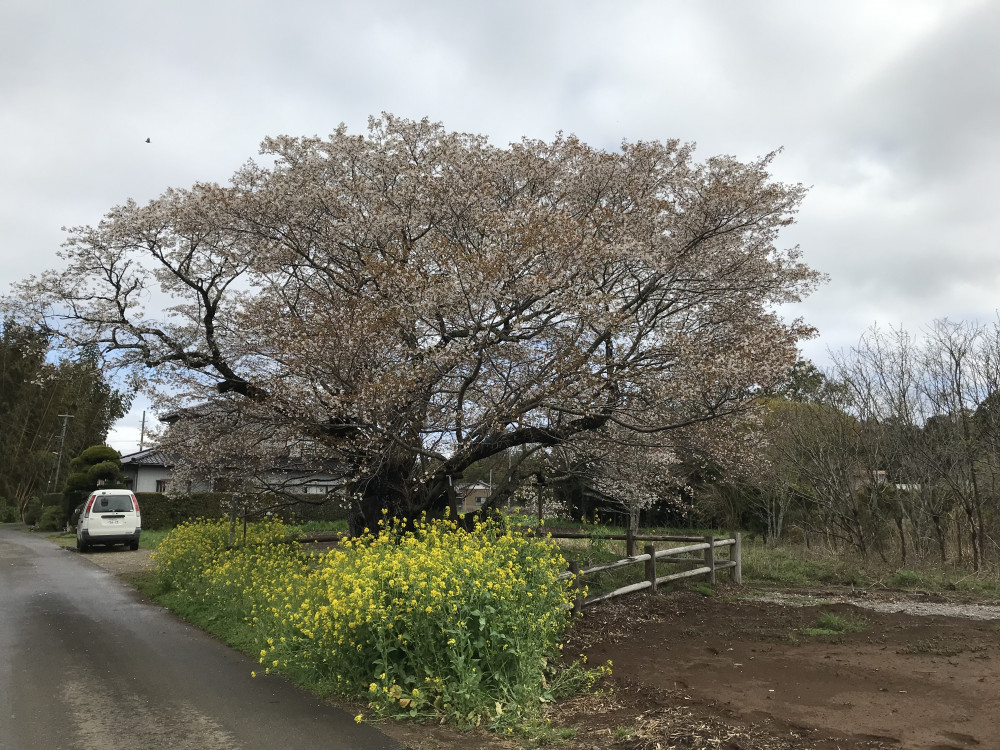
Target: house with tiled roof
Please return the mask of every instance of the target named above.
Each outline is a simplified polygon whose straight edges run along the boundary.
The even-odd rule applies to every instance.
[[[167,490],[172,473],[173,459],[168,454],[157,449],[152,448],[125,455],[121,457],[122,470],[125,477],[126,487],[134,492],[163,492]]]
[[[276,466],[263,477],[263,484],[273,490],[299,494],[318,495],[335,493],[343,490],[344,484],[342,477],[332,471],[302,468],[301,462],[276,461]],[[166,492],[171,489],[170,485],[176,460],[171,454],[154,448],[122,456],[121,460],[126,486],[134,492]],[[194,483],[185,488],[184,492],[205,492],[215,490],[208,481]]]

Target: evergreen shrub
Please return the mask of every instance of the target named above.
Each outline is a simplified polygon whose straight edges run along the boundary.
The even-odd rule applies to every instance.
[[[42,513],[42,506],[38,498],[32,498],[28,504],[24,511],[22,521],[29,526],[34,526],[40,518]]]
[[[50,505],[44,507],[37,522],[37,529],[41,531],[60,531],[65,527],[66,516],[61,505]]]

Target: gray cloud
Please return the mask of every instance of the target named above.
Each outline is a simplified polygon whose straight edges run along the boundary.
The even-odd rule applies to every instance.
[[[119,0],[24,2],[0,0],[0,219],[2,223],[0,286],[55,264],[63,225],[92,223],[124,199],[149,200],[168,187],[227,180],[269,134],[326,134],[343,121],[356,130],[379,111],[443,121],[448,128],[488,134],[497,143],[569,131],[594,144],[613,149],[623,139],[679,138],[698,142],[700,156],[727,152],[747,159],[785,147],[773,166],[777,178],[812,186],[797,223],[782,237],[784,244],[801,246],[808,262],[830,275],[830,283],[787,314],[803,316],[821,332],[804,350],[822,362],[825,348],[849,345],[873,322],[918,328],[936,316],[992,318],[997,305],[1000,176],[994,167],[1000,156],[1000,59],[1000,6],[986,0],[836,0],[755,2],[663,0],[514,0],[504,3],[470,3],[465,0],[330,2],[318,0],[129,1]],[[121,434],[139,424],[134,414]]]

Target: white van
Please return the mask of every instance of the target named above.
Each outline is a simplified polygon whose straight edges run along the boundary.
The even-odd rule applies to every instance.
[[[126,544],[133,550],[138,550],[141,528],[141,522],[139,506],[134,494],[126,489],[108,489],[94,491],[86,501],[77,523],[77,549],[84,553],[94,545],[103,545]]]

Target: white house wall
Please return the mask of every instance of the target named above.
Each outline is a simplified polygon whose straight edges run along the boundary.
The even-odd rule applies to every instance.
[[[139,465],[130,467],[124,468],[124,472],[127,478],[131,478],[133,482],[132,492],[157,492],[157,481],[170,481],[172,471],[168,467],[146,466]]]

